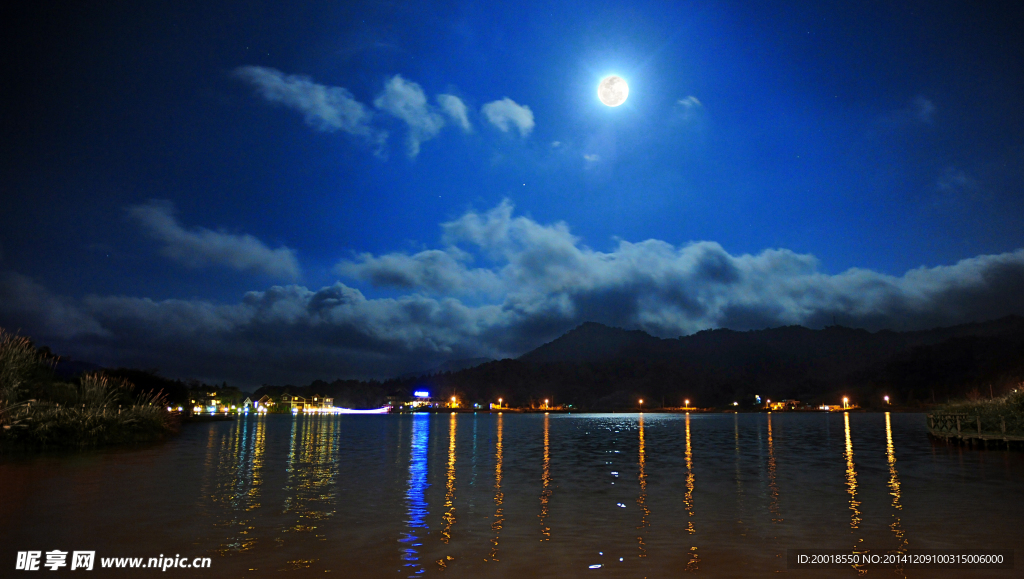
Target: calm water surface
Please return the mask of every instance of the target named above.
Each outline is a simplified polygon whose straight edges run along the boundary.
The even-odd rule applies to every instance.
[[[716,577],[757,577],[781,572],[799,577],[858,576],[858,570],[807,571],[786,569],[786,548],[842,548],[882,553],[910,548],[1017,548],[1024,543],[1024,452],[970,450],[931,444],[921,414],[613,414],[480,414],[301,417],[275,415],[187,426],[178,438],[153,448],[0,460],[0,570],[8,577],[18,550],[97,550],[97,557],[212,556],[211,570],[167,570],[169,575],[246,577],[260,575],[371,577],[565,577],[569,576],[674,577],[688,572]],[[1001,571],[870,570],[867,575],[925,577],[1020,577],[1018,569]],[[158,571],[95,571],[96,575],[144,576]]]

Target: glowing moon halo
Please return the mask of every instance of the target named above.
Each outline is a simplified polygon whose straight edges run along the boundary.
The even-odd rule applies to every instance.
[[[615,74],[602,79],[598,86],[597,93],[599,100],[604,104],[610,107],[615,107],[624,103],[628,97],[629,92],[629,88],[625,80]]]

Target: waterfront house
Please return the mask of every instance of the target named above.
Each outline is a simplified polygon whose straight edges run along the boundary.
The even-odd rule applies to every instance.
[[[296,395],[286,394],[281,396],[281,404],[293,412],[302,412],[306,405],[306,401],[305,397]]]
[[[307,407],[317,410],[324,410],[333,408],[333,398],[324,396],[317,394],[313,394],[311,398],[308,400]]]
[[[264,395],[255,402],[255,409],[258,411],[267,411],[276,404],[269,395]]]
[[[203,412],[221,412],[226,411],[226,408],[215,392],[192,391],[190,397],[190,401],[194,412],[198,413]]]

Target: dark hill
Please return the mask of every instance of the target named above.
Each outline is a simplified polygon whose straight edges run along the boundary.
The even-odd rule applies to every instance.
[[[594,408],[615,406],[615,400],[635,400],[638,396],[676,406],[684,396],[710,406],[752,399],[755,393],[767,398],[833,402],[844,393],[868,401],[887,393],[900,403],[918,403],[962,395],[974,389],[1004,391],[1024,380],[1024,318],[1012,316],[992,321],[915,332],[869,331],[833,325],[820,330],[791,326],[743,332],[724,329],[708,330],[675,339],[662,339],[643,333],[588,322],[516,359],[489,363],[435,380],[435,384],[447,393],[475,396],[484,401],[500,397],[522,403],[547,397]]]
[[[493,361],[493,358],[480,357],[482,358],[474,358],[454,360],[447,360],[439,365],[426,370],[410,372],[397,377],[399,378],[413,378],[423,376],[430,376],[447,372],[454,372],[478,366],[485,363]]]
[[[630,331],[593,322],[585,322],[562,336],[519,357],[520,361],[532,363],[569,362],[595,362],[622,357],[644,357],[650,353],[659,349],[661,340],[639,330]]]
[[[642,397],[646,407],[679,406],[685,397],[702,406],[728,405],[735,401],[750,407],[756,394],[764,398],[836,403],[845,395],[860,405],[880,404],[883,393],[901,405],[916,405],[976,393],[1000,395],[1024,381],[1024,318],[1013,316],[987,322],[910,332],[874,331],[835,326],[814,330],[796,325],[755,331],[707,330],[679,338],[661,339],[642,332],[586,323],[516,359],[493,361],[458,371],[389,380],[382,383],[349,381],[317,382],[303,389],[333,395],[339,405],[366,407],[381,404],[387,395],[409,396],[414,389],[429,389],[436,397],[458,396],[464,400],[485,404],[501,398],[513,405],[525,405],[548,398],[556,403],[597,410],[629,407]]]
[[[520,361],[537,364],[554,363],[598,363],[620,360],[684,363],[713,368],[726,374],[741,371],[762,375],[773,370],[806,374],[816,379],[837,380],[885,363],[898,353],[910,348],[926,346],[966,337],[1003,339],[1010,336],[1024,334],[1024,317],[1010,316],[993,321],[902,333],[885,330],[873,333],[862,329],[834,326],[815,331],[798,325],[742,332],[725,329],[706,330],[676,339],[660,339],[639,330],[631,331],[590,322],[581,325],[555,340],[521,356]]]

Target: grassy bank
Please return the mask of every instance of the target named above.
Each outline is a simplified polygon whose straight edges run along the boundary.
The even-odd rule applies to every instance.
[[[174,430],[176,423],[167,411],[167,402],[160,392],[138,392],[129,381],[89,373],[71,381],[56,380],[53,371],[54,358],[37,350],[29,339],[11,334],[0,328],[0,445],[7,447],[88,447],[158,440]]]
[[[1024,385],[1004,396],[990,399],[963,400],[942,405],[933,410],[933,414],[965,414],[972,417],[980,415],[983,425],[1000,425],[1004,420],[1008,434],[1024,435]]]

